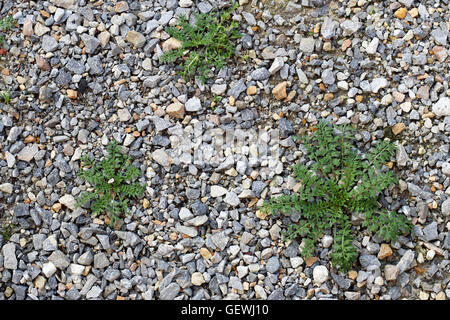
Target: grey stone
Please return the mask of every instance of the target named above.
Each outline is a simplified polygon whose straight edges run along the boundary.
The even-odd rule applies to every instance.
[[[211,240],[218,249],[222,251],[225,250],[226,247],[228,243],[229,239],[225,234],[223,231],[214,234],[211,236]]]
[[[280,263],[278,257],[274,256],[270,258],[269,258],[265,266],[268,273],[274,273],[278,272],[278,271],[280,267]]]
[[[68,267],[70,263],[70,261],[66,255],[61,251],[59,250],[54,250],[50,256],[49,255],[48,261],[52,262],[54,265],[56,267],[60,269],[64,269]]]
[[[162,300],[172,300],[177,296],[180,291],[180,286],[176,283],[171,283],[167,286],[162,290],[161,290],[159,298]]]
[[[229,286],[234,289],[241,290],[241,291],[243,290],[243,286],[241,281],[238,277],[232,276],[231,275],[229,282]]]
[[[447,44],[448,31],[446,29],[444,32],[444,30],[440,28],[437,28],[431,31],[431,35],[437,43],[446,46]]]
[[[399,272],[399,274],[402,273],[410,268],[412,263],[414,260],[414,251],[410,250],[407,250],[403,255],[402,257],[396,266]]]
[[[262,192],[267,185],[263,181],[255,180],[257,181],[253,181],[251,189],[255,196],[259,198]]]
[[[148,77],[144,80],[143,85],[146,88],[154,88],[157,86],[161,79],[161,76],[157,75],[153,75],[155,76],[150,76]]]
[[[52,37],[48,35],[44,35],[42,39],[42,49],[46,52],[51,52],[55,51],[58,47],[58,43],[55,38]]]
[[[66,292],[65,297],[68,300],[79,300],[81,297],[81,295],[77,288],[74,286],[73,286]]]
[[[13,270],[17,269],[18,264],[18,260],[17,260],[15,251],[17,246],[13,243],[6,243],[2,248],[3,262],[3,266],[5,269],[9,269]]]
[[[450,216],[450,198],[446,199],[442,204],[441,207],[441,211],[444,216]]]
[[[7,140],[8,141],[13,143],[16,142],[16,141],[22,132],[23,131],[23,127],[19,127],[13,126],[15,127],[12,127],[8,135]]]
[[[156,131],[159,132],[164,130],[170,127],[171,126],[170,122],[162,118],[156,117],[155,117],[152,119],[155,126]]]
[[[438,239],[437,221],[436,223],[435,221],[429,224],[425,227],[423,229],[424,236],[426,241],[431,241],[437,239]]]
[[[444,249],[450,249],[450,232],[447,232],[446,237],[445,235],[444,243],[443,245]]]
[[[362,267],[366,269],[371,266],[375,266],[377,267],[381,266],[381,264],[377,257],[375,255],[371,255],[363,254],[359,257],[359,261]]]
[[[231,206],[235,207],[239,205],[240,204],[240,200],[236,194],[237,193],[235,193],[231,191],[227,193],[223,201]]]
[[[270,72],[264,66],[253,71],[250,76],[253,80],[260,81],[268,79],[270,76]]]
[[[74,59],[70,59],[66,64],[65,66],[67,70],[76,74],[83,74],[85,71],[85,65],[79,61]]]
[[[240,79],[240,80],[235,83],[234,83],[233,87],[229,90],[228,94],[232,96],[236,99],[238,99],[239,95],[246,90],[247,86],[245,84],[243,79]]]
[[[87,63],[90,69],[89,70],[89,74],[94,75],[99,75],[103,73],[104,71],[101,58],[98,56],[92,56],[94,57],[90,57],[87,59]]]
[[[114,282],[116,280],[120,277],[120,271],[116,269],[110,268],[108,268],[104,271],[103,276],[106,280],[110,282]]]
[[[85,46],[85,52],[88,54],[93,54],[100,44],[100,41],[95,37],[85,33],[84,33],[80,36]]]
[[[14,209],[13,212],[15,217],[24,217],[29,216],[29,204],[21,203],[14,205]]]
[[[78,259],[77,262],[82,265],[87,266],[91,265],[93,261],[94,258],[92,253],[91,251],[87,251],[81,255]]]
[[[327,68],[329,69],[325,69],[322,73],[322,76],[321,76],[323,83],[330,85],[335,83],[335,79],[332,68]]]

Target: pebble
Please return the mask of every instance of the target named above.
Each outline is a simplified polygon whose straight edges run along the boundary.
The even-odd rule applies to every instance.
[[[317,265],[319,266],[314,267],[313,272],[313,278],[315,283],[319,285],[325,282],[329,279],[329,272],[326,266],[321,265]]]
[[[434,105],[433,103],[432,112],[438,117],[443,117],[450,116],[450,97],[441,97]]]
[[[196,97],[193,97],[186,101],[186,102],[184,107],[186,111],[191,112],[196,112],[200,110],[201,110],[202,107],[200,99]]]
[[[3,261],[3,266],[5,269],[16,270],[18,266],[18,262],[15,251],[16,251],[16,245],[13,243],[8,243],[4,245],[3,245],[2,249]]]

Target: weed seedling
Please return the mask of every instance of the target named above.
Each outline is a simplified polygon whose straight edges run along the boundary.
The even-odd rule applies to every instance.
[[[123,212],[128,212],[128,199],[137,197],[142,195],[146,187],[134,181],[140,174],[140,170],[132,165],[132,159],[120,152],[120,147],[115,141],[108,144],[107,149],[108,155],[96,164],[95,159],[85,155],[81,158],[81,166],[78,172],[78,176],[93,186],[94,191],[86,191],[81,194],[77,200],[77,206],[83,205],[92,200],[90,208],[93,215],[105,212],[109,217],[111,227],[119,219],[119,215]]]
[[[176,60],[182,58],[181,66],[183,70],[179,73],[185,79],[197,73],[202,83],[206,81],[211,68],[214,67],[218,70],[224,67],[227,59],[234,55],[235,47],[232,41],[241,37],[237,30],[238,26],[237,21],[231,21],[231,14],[239,5],[236,1],[231,8],[221,12],[213,11],[203,14],[194,14],[195,20],[195,24],[190,24],[185,16],[180,16],[178,20],[178,26],[170,27],[165,30],[172,37],[181,42],[181,47],[164,53],[160,58],[161,63],[168,63]]]
[[[5,104],[8,105],[10,104],[10,101],[11,95],[9,90],[2,90],[0,93],[0,95],[2,98]]]
[[[330,256],[332,265],[338,269],[348,271],[357,258],[357,249],[353,246],[354,230],[352,226],[352,217],[363,217],[362,227],[372,233],[376,233],[385,241],[395,241],[399,234],[410,232],[412,225],[404,216],[380,207],[377,201],[378,196],[387,188],[395,184],[397,180],[393,173],[383,166],[395,152],[396,146],[386,140],[378,142],[362,157],[353,146],[354,132],[352,126],[341,126],[336,129],[321,121],[313,134],[303,136],[304,147],[308,154],[309,160],[292,166],[295,179],[299,181],[299,186],[295,193],[290,195],[282,195],[265,202],[261,209],[268,213],[276,214],[281,213],[288,214],[297,213],[300,218],[297,223],[290,224],[284,234],[286,239],[302,238],[304,245],[301,252],[305,258],[313,256],[315,243],[327,231],[333,234],[334,242]]]
[[[9,241],[10,238],[13,233],[14,225],[11,223],[4,223],[1,227],[1,232],[2,236],[5,241]]]
[[[17,22],[10,16],[8,16],[0,20],[0,31],[3,32],[10,30],[14,25]],[[2,44],[4,40],[4,35],[2,34],[0,34],[0,44]]]

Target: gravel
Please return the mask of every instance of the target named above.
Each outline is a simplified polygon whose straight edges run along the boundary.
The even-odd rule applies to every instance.
[[[181,45],[162,30],[176,24],[176,17],[221,8],[227,1],[118,1],[52,0],[2,5],[2,14],[14,16],[17,22],[2,42],[7,54],[1,56],[3,88],[11,91],[10,105],[0,102],[0,235],[0,300],[48,300],[125,299],[130,300],[253,299],[446,300],[450,299],[449,262],[450,238],[450,160],[449,15],[448,1],[394,2],[336,1],[242,1],[233,15],[243,35],[234,45],[237,57],[230,58],[221,70],[213,69],[207,82],[179,77],[179,62],[162,64],[159,59],[164,50]],[[360,227],[355,216],[353,241],[359,256],[349,272],[340,272],[330,263],[334,236],[331,229],[317,241],[312,258],[300,257],[302,237],[284,242],[283,232],[302,215],[267,215],[258,210],[265,200],[291,192],[300,186],[291,175],[290,165],[308,162],[301,140],[292,138],[308,132],[319,120],[355,126],[355,148],[366,151],[374,142],[387,138],[395,141],[397,151],[381,170],[393,169],[400,182],[377,198],[380,205],[407,217],[414,225],[414,230],[389,243]],[[92,217],[88,206],[77,207],[76,200],[82,192],[92,187],[76,176],[84,153],[101,159],[110,140],[116,140],[141,173],[139,182],[146,185],[143,197],[128,201],[129,212],[112,228],[102,214]]]

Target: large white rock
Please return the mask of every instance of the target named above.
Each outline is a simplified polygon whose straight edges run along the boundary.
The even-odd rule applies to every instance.
[[[362,23],[351,20],[345,20],[345,21],[341,23],[341,27],[343,30],[343,36],[347,36],[351,35],[357,31],[362,25]]]
[[[314,267],[313,272],[313,279],[315,283],[320,284],[328,280],[329,276],[329,274],[328,270],[325,266],[321,265]]]
[[[71,195],[67,194],[65,195],[59,199],[59,202],[63,205],[72,210],[74,210],[76,205],[76,201],[74,197]]]
[[[211,191],[210,193],[211,197],[219,197],[224,195],[228,192],[227,189],[221,186],[216,185],[212,185],[214,186],[211,186]]]
[[[433,113],[438,117],[444,116],[450,116],[450,98],[448,97],[442,97],[433,105],[432,109]]]
[[[201,102],[199,98],[195,97],[191,97],[186,103],[185,106],[185,110],[189,112],[195,112],[200,110],[202,106],[201,107]]]

